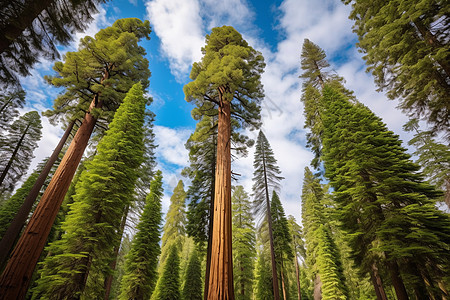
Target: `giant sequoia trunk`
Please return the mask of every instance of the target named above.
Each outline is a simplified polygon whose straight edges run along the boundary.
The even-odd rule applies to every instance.
[[[54,150],[51,156],[48,160],[36,181],[18,212],[8,228],[0,243],[0,269],[1,271],[8,258],[14,244],[17,240],[30,212],[33,205],[49,173],[51,169],[56,161],[72,130],[75,122],[73,120],[68,126],[59,143]]]
[[[374,262],[371,266],[370,274],[371,280],[375,290],[376,295],[378,300],[387,300],[387,298],[383,285],[381,278],[378,271],[378,268]]]
[[[269,233],[270,247],[271,257],[272,275],[272,279],[274,296],[274,300],[279,300],[280,296],[279,287],[277,277],[277,272],[275,256],[274,247],[272,227],[272,221],[270,205],[270,201],[268,188],[268,184],[266,170],[266,159],[264,151],[264,147],[262,147],[263,151],[263,167],[265,186],[266,199],[267,213],[268,229]]]
[[[214,212],[212,238],[210,266],[210,273],[208,283],[208,300],[230,300],[234,299],[232,255],[231,191],[231,118],[230,99],[232,95],[222,86],[219,90],[218,132],[217,143],[217,155],[215,183]]]
[[[60,164],[47,188],[13,252],[12,256],[0,278],[0,299],[24,299],[33,272],[37,262],[44,247],[48,236],[66,193],[69,187],[78,165],[80,162],[97,120],[88,112],[72,141]],[[90,110],[94,108],[101,108],[103,104],[97,93],[90,106]]]

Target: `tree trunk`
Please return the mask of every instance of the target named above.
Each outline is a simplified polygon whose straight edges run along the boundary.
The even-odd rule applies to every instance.
[[[0,53],[3,53],[22,32],[27,28],[31,26],[33,22],[40,13],[54,2],[54,0],[41,0],[37,1],[33,0],[28,0],[23,3],[23,9],[20,13],[18,18],[8,19],[6,20],[7,24],[1,29],[0,40]]]
[[[409,298],[405,287],[402,279],[400,275],[396,261],[388,261],[387,264],[388,270],[390,274],[392,284],[395,290],[398,300],[408,300]],[[386,258],[389,259],[387,256],[386,254]]]
[[[26,127],[13,152],[5,168],[0,176],[0,186],[1,186],[8,172],[11,167],[17,153],[20,148],[25,137],[31,124],[29,123]]]
[[[272,274],[272,279],[274,296],[274,300],[280,300],[280,295],[277,277],[276,261],[275,258],[274,247],[272,227],[272,223],[269,194],[266,170],[265,154],[264,151],[264,147],[262,147],[263,151],[263,167],[265,186],[266,199],[267,213],[268,226],[270,245],[271,256]]]
[[[206,262],[205,275],[204,296],[204,300],[207,300],[208,294],[209,285],[207,283],[209,282],[210,270],[211,256],[212,238],[213,224],[212,220],[214,219],[214,204],[215,190],[211,189],[210,204],[210,218],[208,226],[208,234],[207,253]],[[216,160],[212,160],[211,168],[212,184],[215,188],[215,180]],[[217,142],[216,142],[213,137],[214,148]],[[231,171],[231,166],[230,169]]]
[[[284,274],[283,260],[281,258],[281,268],[280,273],[282,288],[283,295],[283,299],[285,300],[287,299],[286,286]]]
[[[3,238],[0,242],[0,269],[1,271],[8,258],[14,244],[17,240],[24,225],[28,217],[34,203],[50,171],[57,159],[73,128],[75,121],[72,121],[67,128],[59,143],[54,150],[51,156],[48,160],[36,181],[18,212],[6,232]]]
[[[314,277],[314,282],[313,299],[316,300],[321,300],[322,298],[321,289],[322,283],[320,279],[320,275],[318,274],[317,273],[315,279]]]
[[[208,300],[234,300],[233,274],[232,257],[232,245],[231,202],[231,116],[230,103],[231,99],[226,99],[232,95],[223,87],[219,87],[219,109],[217,147],[216,179],[215,183],[214,212],[212,238],[210,266],[210,274],[208,282]]]
[[[42,197],[20,239],[17,244],[7,265],[0,278],[0,299],[24,299],[33,272],[40,255],[46,242],[47,238],[65,195],[70,185],[72,179],[80,162],[97,120],[88,112],[72,141],[53,177]],[[101,108],[103,104],[98,94],[94,98],[90,106],[90,110],[94,108]]]
[[[103,299],[108,300],[110,295],[113,278],[113,274],[109,274],[105,280],[104,285],[105,293],[105,297]],[[129,210],[129,204],[125,209],[120,226],[119,231],[121,237],[122,237],[125,227],[128,214]],[[116,246],[114,250],[114,256],[113,260],[110,265],[111,271],[115,271],[117,263],[117,258],[120,248],[120,243]]]
[[[374,261],[371,266],[370,275],[375,291],[378,300],[388,300],[384,289],[383,284],[376,265]]]
[[[296,276],[297,282],[298,296],[298,300],[301,300],[301,291],[300,278],[300,274],[298,260],[296,253],[295,255],[295,260]]]

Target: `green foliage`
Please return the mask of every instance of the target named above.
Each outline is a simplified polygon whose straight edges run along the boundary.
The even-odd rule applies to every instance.
[[[320,278],[322,284],[321,289],[322,299],[348,299],[348,291],[346,285],[339,253],[337,246],[333,239],[331,230],[324,213],[325,207],[322,202],[326,192],[326,188],[320,184],[320,179],[314,176],[308,168],[305,168],[305,173],[302,194],[302,216],[305,235],[307,264],[310,271],[309,275],[311,279]]]
[[[443,132],[449,139],[450,117],[450,106],[448,105],[450,97],[450,47],[448,36],[450,28],[448,3],[444,1],[426,0],[411,2],[402,0],[388,1],[379,0],[370,2],[357,0],[346,0],[342,2],[352,5],[351,19],[355,20],[354,29],[359,38],[358,45],[362,51],[370,72],[374,75],[376,83],[380,90],[387,91],[387,95],[392,99],[399,98],[400,102],[399,106],[413,118],[422,118],[431,124],[433,132]]]
[[[255,247],[256,241],[254,223],[251,204],[249,197],[242,186],[236,186],[232,195],[232,240],[233,262],[233,270],[234,282],[235,298],[243,300],[246,299],[252,299],[252,293],[254,270],[254,262],[256,258],[256,251]]]
[[[180,263],[179,259],[178,250],[176,246],[172,245],[169,250],[169,254],[166,260],[165,264],[160,280],[160,288],[155,291],[156,295],[152,296],[156,299],[161,300],[177,300],[181,299],[180,286]]]
[[[117,234],[125,208],[130,205],[137,176],[136,170],[143,161],[143,133],[144,115],[146,100],[143,96],[142,84],[135,84],[130,90],[120,107],[117,111],[108,131],[98,145],[96,157],[86,164],[86,170],[82,173],[76,188],[76,194],[68,215],[62,226],[63,234],[62,239],[49,245],[49,252],[55,254],[46,258],[37,291],[47,297],[81,297],[90,299],[102,296],[104,277],[110,273],[110,263],[114,257],[114,248],[119,246],[121,237]]]
[[[184,279],[184,283],[182,291],[182,299],[189,300],[199,300],[203,299],[202,294],[202,279],[201,264],[198,256],[198,252],[194,249],[191,253],[185,274]]]
[[[67,52],[64,57],[64,62],[56,62],[53,68],[57,75],[46,77],[48,83],[56,87],[65,87],[65,93],[59,95],[54,102],[53,109],[45,113],[54,123],[59,118],[67,122],[76,119],[81,120],[95,96],[99,98],[95,101],[103,101],[102,110],[93,111],[99,122],[110,122],[116,110],[133,84],[140,82],[144,89],[148,86],[150,73],[148,69],[148,60],[143,57],[146,53],[143,47],[137,45],[142,38],[149,38],[150,26],[148,21],[143,22],[135,18],[128,19],[119,19],[111,26],[101,30],[93,37],[87,36],[81,39],[78,51],[74,52]]]
[[[12,123],[8,131],[7,136],[1,139],[5,139],[5,143],[0,145],[0,193],[9,192],[13,190],[16,183],[26,172],[33,157],[33,152],[37,146],[37,144],[41,137],[41,132],[42,128],[40,114],[36,111],[32,111],[24,114]]]
[[[259,300],[273,300],[274,295],[272,281],[272,277],[270,261],[269,255],[270,255],[268,251],[264,251],[264,247],[260,247],[263,248],[259,250],[258,257],[256,262],[255,275],[255,285],[254,290],[255,298]]]
[[[62,1],[47,1],[40,3],[12,0],[13,1],[2,1],[2,17],[0,23],[0,43],[2,46],[0,49],[0,82],[13,83],[17,80],[17,75],[25,76],[30,74],[31,69],[41,56],[51,60],[58,58],[59,54],[55,44],[56,41],[66,46],[72,39],[75,32],[85,31],[93,17],[98,11],[96,7],[99,3],[103,3],[105,0],[100,0],[78,1],[74,0]]]
[[[21,89],[0,89],[0,148],[5,141],[3,139],[10,124],[19,114],[18,108],[22,108],[25,103],[25,92]]]
[[[360,104],[351,103],[346,96],[330,87],[326,87],[321,101],[324,108],[321,112],[324,125],[323,146],[325,173],[335,191],[334,196],[337,206],[338,216],[342,229],[346,231],[356,264],[360,266],[363,271],[367,271],[374,259],[400,262],[400,270],[405,278],[410,277],[417,279],[405,281],[410,290],[425,283],[415,275],[417,268],[421,269],[421,274],[433,286],[437,286],[438,282],[442,281],[447,271],[449,263],[450,217],[434,208],[434,202],[441,194],[423,180],[423,176],[418,172],[419,167],[411,161],[397,136],[387,129],[384,123],[366,107]],[[384,262],[378,265],[385,267]]]
[[[146,205],[137,226],[137,232],[133,240],[130,252],[126,255],[125,269],[125,273],[121,282],[121,290],[120,299],[149,299],[152,294],[156,284],[158,275],[157,271],[158,257],[160,253],[160,234],[162,219],[162,215],[161,210],[162,206],[161,201],[163,195],[161,171],[157,171],[154,178],[150,184],[150,192],[147,197]]]

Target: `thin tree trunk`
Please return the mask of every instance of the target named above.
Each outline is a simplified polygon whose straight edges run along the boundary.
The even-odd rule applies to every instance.
[[[272,221],[270,205],[268,186],[266,170],[266,166],[265,157],[264,147],[262,147],[263,153],[263,167],[265,186],[266,199],[267,213],[268,226],[270,245],[271,256],[272,274],[272,279],[274,296],[274,300],[280,300],[280,295],[278,283],[277,278],[277,272],[275,256],[274,249],[273,235],[272,228]]]
[[[387,296],[384,289],[383,284],[376,265],[374,261],[371,266],[370,275],[375,291],[378,300],[387,300]]]
[[[298,261],[297,254],[295,254],[295,260],[296,276],[297,282],[298,296],[298,300],[301,300],[301,291],[300,278],[300,274]]]
[[[105,280],[104,287],[105,291],[105,295],[104,300],[108,300],[110,295],[113,278],[113,273],[109,274]],[[120,237],[122,237],[125,227],[128,214],[129,210],[129,204],[125,209],[120,226],[119,231]],[[115,271],[117,263],[117,258],[120,248],[120,242],[114,249],[114,260],[112,261],[110,265],[111,271]]]
[[[24,9],[20,12],[20,16],[18,18],[8,19],[6,20],[7,24],[1,29],[0,40],[0,53],[3,53],[22,32],[27,28],[31,26],[33,22],[39,15],[45,9],[51,5],[54,0],[41,0],[37,1],[33,0],[29,0],[24,2],[23,5]]]
[[[389,274],[390,272],[391,281],[396,293],[398,300],[408,300],[409,298],[405,287],[402,279],[400,275],[396,261],[388,261],[387,263]],[[386,258],[389,259],[387,256],[386,254]]]
[[[284,271],[283,261],[281,258],[281,271],[280,269],[281,280],[282,286],[283,298],[285,300],[287,299],[286,286],[285,279],[283,271]]]
[[[210,218],[208,226],[208,234],[207,253],[206,262],[205,275],[204,296],[204,300],[207,300],[208,294],[209,285],[207,283],[209,282],[210,270],[211,256],[212,238],[213,224],[212,220],[214,219],[214,204],[215,190],[211,189],[210,202]],[[211,164],[211,175],[212,177],[211,186],[215,188],[215,176],[216,164],[216,160],[213,160]],[[213,139],[214,149],[216,146],[216,142],[213,135]]]
[[[17,154],[18,150],[19,150],[26,135],[31,124],[29,123],[28,123],[13,152],[5,168],[0,176],[0,186],[1,186],[8,172],[11,167],[14,160]]]
[[[48,160],[36,181],[18,212],[17,214],[11,223],[5,234],[0,242],[0,269],[1,271],[8,258],[14,244],[17,240],[35,201],[50,171],[57,159],[73,128],[75,121],[72,121],[67,128],[59,143],[54,150],[51,156]]]
[[[0,299],[23,299],[28,288],[32,274],[45,244],[53,223],[73,177],[80,162],[97,120],[88,112],[72,141],[61,162],[32,216],[24,232],[18,242],[7,265],[0,278]],[[103,104],[97,93],[91,104],[89,111],[94,108],[101,108]]]
[[[231,192],[231,110],[230,99],[225,98],[231,96],[229,92],[223,87],[219,87],[219,110],[217,146],[217,157],[215,183],[214,212],[212,238],[210,273],[208,284],[208,300],[234,300],[233,272],[232,259]]]
[[[319,273],[318,275],[317,273],[313,283],[314,284],[313,297],[314,300],[320,300],[322,299],[321,288],[322,284]]]

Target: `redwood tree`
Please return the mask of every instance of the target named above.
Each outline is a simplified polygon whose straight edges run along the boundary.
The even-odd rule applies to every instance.
[[[150,30],[149,21],[142,22],[138,19],[122,19],[116,21],[112,26],[101,30],[93,37],[88,36],[81,40],[79,52],[68,52],[65,57],[65,62],[59,62],[55,64],[54,69],[58,75],[54,77],[48,77],[48,81],[56,87],[66,87],[66,93],[59,96],[55,102],[55,110],[47,114],[56,118],[63,115],[67,121],[78,118],[85,112],[83,121],[52,179],[22,236],[13,252],[12,257],[5,269],[0,279],[1,291],[2,296],[8,298],[22,297],[27,289],[31,275],[44,246],[52,225],[91,135],[98,119],[108,122],[134,82],[141,81],[144,88],[148,85],[148,78],[150,74],[147,60],[143,58],[145,50],[137,44],[140,39],[149,37]]]
[[[263,90],[260,77],[265,65],[261,54],[253,49],[234,28],[227,26],[213,28],[211,34],[206,36],[206,45],[202,50],[204,55],[200,63],[194,63],[190,77],[193,81],[187,84],[184,88],[187,101],[193,101],[200,107],[206,102],[215,103],[218,107],[218,126],[217,149],[214,214],[213,224],[210,275],[208,285],[208,299],[234,299],[231,237],[231,124],[232,120],[243,126],[250,125],[258,127],[260,123],[260,102],[263,96]]]

